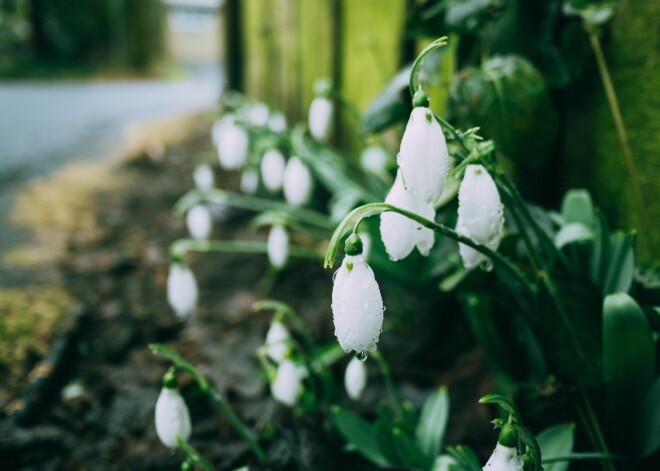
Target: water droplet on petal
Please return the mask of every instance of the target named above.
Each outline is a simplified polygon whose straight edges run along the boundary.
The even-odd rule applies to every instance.
[[[368,357],[368,356],[367,352],[363,351],[358,351],[360,352],[356,352],[356,359],[362,362],[366,361]]]

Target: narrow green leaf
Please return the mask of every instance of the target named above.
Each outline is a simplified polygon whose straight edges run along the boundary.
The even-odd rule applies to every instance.
[[[390,463],[381,450],[376,437],[376,432],[373,426],[356,414],[338,406],[332,407],[332,419],[337,429],[340,433],[347,441],[355,446],[357,451],[370,461],[379,466],[388,466]]]
[[[646,457],[660,448],[660,377],[657,377],[645,396],[639,409],[639,414],[638,425],[634,442],[637,452],[640,457]]]
[[[610,250],[606,276],[602,287],[604,295],[621,292],[628,292],[632,284],[635,268],[634,252],[635,232],[615,232],[610,237]]]
[[[520,414],[517,408],[513,403],[513,402],[501,395],[493,393],[494,394],[489,394],[479,399],[479,403],[486,404],[496,404],[505,409],[508,413],[512,414],[514,418],[516,423],[522,426],[522,419]]]
[[[433,459],[438,455],[443,443],[449,416],[449,397],[446,386],[442,386],[437,391],[430,395],[423,407],[415,435],[416,441],[419,448],[429,459]]]
[[[566,424],[561,424],[550,427],[537,434],[536,438],[541,450],[542,456],[547,457],[568,455],[572,452],[574,443],[574,437],[575,425],[571,423]],[[566,471],[570,463],[567,461],[544,465],[545,471]]]
[[[428,457],[424,455],[413,438],[409,436],[406,432],[399,428],[397,426],[391,430],[392,438],[392,442],[394,445],[394,451],[402,465],[416,469],[429,469],[433,462],[435,457]]]

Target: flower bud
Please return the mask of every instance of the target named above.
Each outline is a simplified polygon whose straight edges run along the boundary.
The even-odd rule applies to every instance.
[[[280,364],[278,368],[275,380],[271,384],[271,391],[273,398],[277,401],[290,407],[295,405],[302,391],[302,382],[303,372],[290,360],[284,359]]]
[[[292,156],[286,165],[283,184],[284,195],[287,202],[292,205],[297,206],[302,206],[308,204],[312,195],[313,185],[313,179],[310,171],[306,165],[296,156]]]
[[[188,231],[191,237],[196,240],[204,240],[208,239],[211,233],[213,223],[213,219],[210,210],[205,205],[198,205],[189,210],[186,216],[186,220]]]
[[[198,296],[197,282],[191,269],[182,263],[173,263],[170,267],[167,283],[167,296],[168,302],[179,318],[184,319],[194,312],[196,308]]]
[[[189,412],[185,402],[176,388],[163,387],[157,400],[155,410],[155,425],[157,434],[161,442],[168,448],[177,448],[176,435],[180,436],[184,440],[188,440],[191,433],[191,422]]]
[[[269,261],[274,268],[278,270],[282,269],[287,263],[289,252],[289,237],[288,233],[284,227],[279,225],[275,225],[271,229],[268,236],[267,245],[267,252]]]
[[[204,191],[210,190],[214,187],[215,181],[215,177],[213,171],[209,165],[205,164],[198,164],[195,168],[193,175],[193,179],[196,186],[199,190]]]
[[[258,173],[255,169],[251,168],[247,168],[242,172],[240,184],[240,188],[242,192],[248,194],[252,194],[256,193],[259,185],[259,177]]]
[[[286,131],[287,126],[286,117],[280,112],[275,112],[269,117],[268,124],[269,129],[274,133],[281,133]]]
[[[332,296],[332,310],[336,336],[342,348],[347,352],[354,350],[359,353],[374,351],[376,347],[382,327],[384,307],[381,294],[373,272],[361,255],[345,256],[341,267],[335,272]]]
[[[262,157],[261,166],[261,178],[265,188],[273,193],[281,190],[283,183],[284,174],[286,163],[284,156],[278,149],[273,148],[266,151]]]
[[[434,235],[433,231],[402,215],[392,212],[383,212],[381,216],[380,232],[386,250],[390,258],[395,261],[407,257],[412,251],[416,247],[423,256],[427,256],[434,243]],[[432,205],[425,203],[414,196],[404,188],[401,171],[399,171],[392,187],[385,200],[389,204],[414,213],[432,221],[435,217],[435,210]]]
[[[248,113],[248,121],[254,126],[261,127],[266,126],[269,116],[269,110],[267,105],[261,102],[257,102],[250,106]]]
[[[240,168],[247,162],[249,149],[249,137],[247,131],[238,125],[230,118],[224,118],[216,123],[213,128],[213,139],[216,146],[221,167],[227,170],[235,170]]]
[[[364,361],[360,361],[357,357],[353,357],[347,366],[344,379],[345,388],[348,395],[352,400],[360,400],[366,386],[367,378],[367,369]]]
[[[318,96],[312,101],[310,108],[308,121],[309,131],[313,138],[320,142],[325,142],[329,139],[334,112],[334,107],[333,103],[329,98]]]
[[[482,165],[469,165],[466,169],[464,177],[459,189],[459,204],[456,231],[460,234],[470,238],[474,241],[495,251],[501,242],[504,221],[503,208],[496,186],[492,178]],[[459,244],[459,248],[465,267],[470,269],[480,265],[488,267],[491,262],[486,256],[469,247]]]
[[[273,321],[267,333],[265,343],[267,356],[276,362],[281,362],[289,352],[289,346],[288,344],[290,336],[288,331],[281,321]]]
[[[441,128],[434,118],[431,109],[424,107],[416,107],[412,111],[403,136],[397,160],[407,190],[413,195],[427,203],[434,204],[441,196],[449,169],[449,160],[446,142]]]

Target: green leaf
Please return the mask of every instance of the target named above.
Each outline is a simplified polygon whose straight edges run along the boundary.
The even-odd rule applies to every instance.
[[[415,435],[416,441],[420,450],[430,459],[434,459],[438,455],[443,443],[449,416],[449,397],[446,387],[442,386],[428,398],[422,410]]]
[[[517,408],[513,402],[501,395],[493,393],[484,396],[479,399],[479,403],[488,404],[496,404],[506,410],[509,414],[513,415],[514,419],[516,423],[522,426],[522,419],[520,414]]]
[[[586,226],[584,224],[575,222],[576,223],[570,223],[562,227],[557,233],[554,238],[555,246],[560,249],[567,245],[580,242],[585,242],[591,240],[593,237],[593,232]]]
[[[408,435],[405,431],[398,427],[396,427],[391,430],[392,438],[392,442],[394,446],[394,451],[397,456],[399,461],[402,465],[416,469],[429,469],[432,464],[435,457],[428,457],[424,455],[413,438]]]
[[[604,216],[600,211],[595,210],[594,236],[590,261],[590,278],[594,284],[602,288],[605,282],[609,260],[610,234],[608,226]]]
[[[362,115],[361,120],[361,129],[363,134],[373,134],[378,133],[395,124],[402,122],[406,122],[410,113],[411,106],[408,94],[408,85],[412,64],[399,71],[395,77],[389,82],[385,88],[368,106]]]
[[[376,432],[373,426],[356,414],[338,406],[333,406],[332,411],[332,420],[339,433],[350,443],[354,445],[357,451],[370,461],[379,466],[387,466],[391,464],[381,450],[378,442],[376,438]]]
[[[447,2],[445,18],[445,27],[455,30],[467,32],[477,31],[483,28],[484,20],[491,12],[498,2],[497,0],[451,0]]]
[[[568,191],[563,198],[561,208],[561,213],[567,223],[580,223],[590,229],[595,220],[594,209],[590,195],[587,190],[577,189]]]
[[[616,293],[607,296],[604,301],[603,314],[603,377],[606,383],[610,383],[617,393],[627,396],[643,393],[653,380],[655,375],[655,351],[651,328],[645,315],[635,300],[625,293]]]
[[[610,237],[610,248],[608,258],[608,263],[604,282],[602,286],[603,294],[606,295],[617,292],[628,292],[632,284],[635,271],[634,249],[635,239],[635,232],[615,232]]]
[[[575,425],[571,423],[556,425],[548,428],[536,435],[536,439],[539,445],[543,457],[547,457],[562,456],[570,454],[573,450],[574,440]],[[557,462],[559,463],[545,464],[544,467],[545,471],[567,471],[570,462]]]
[[[638,455],[644,457],[649,455],[660,448],[660,420],[657,419],[660,417],[660,377],[657,377],[648,391],[643,400],[639,409],[639,424],[634,442],[636,446]]]

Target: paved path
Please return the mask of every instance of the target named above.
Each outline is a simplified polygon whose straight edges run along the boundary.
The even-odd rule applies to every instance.
[[[220,72],[214,67],[198,67],[191,70],[190,79],[175,81],[139,81],[50,83],[28,82],[0,83],[0,258],[5,250],[14,245],[19,234],[9,226],[7,217],[11,204],[11,195],[32,178],[49,174],[70,161],[98,158],[105,155],[119,144],[125,126],[133,122],[157,119],[212,107],[218,99],[221,83]]]

